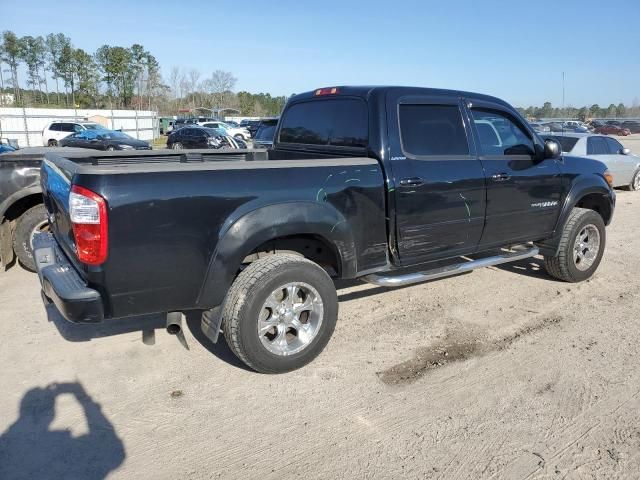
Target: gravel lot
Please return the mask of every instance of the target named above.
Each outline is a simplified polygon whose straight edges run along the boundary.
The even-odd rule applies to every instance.
[[[95,478],[129,479],[290,478],[537,478],[638,478],[640,467],[640,314],[640,275],[640,193],[619,191],[616,214],[608,233],[607,253],[595,278],[578,286],[557,282],[546,275],[538,258],[393,291],[360,283],[339,284],[340,315],[336,332],[324,353],[307,368],[281,376],[264,376],[243,369],[222,342],[215,346],[202,339],[195,322],[186,337],[190,350],[183,349],[177,340],[158,329],[156,346],[142,345],[140,332],[126,332],[123,322],[100,328],[69,325],[41,304],[37,277],[17,267],[0,274],[0,317],[5,333],[0,358],[3,365],[0,409],[0,479]]]

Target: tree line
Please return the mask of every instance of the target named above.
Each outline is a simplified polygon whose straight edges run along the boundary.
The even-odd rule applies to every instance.
[[[153,55],[140,44],[134,44],[129,47],[104,45],[92,53],[75,47],[69,37],[61,33],[35,37],[27,35],[19,38],[13,31],[3,31],[0,44],[0,92],[13,94],[13,106],[84,108],[124,108],[153,109],[167,115],[197,108],[208,108],[214,111],[224,108],[236,109],[243,115],[262,116],[279,114],[288,98],[282,96],[273,98],[270,94],[243,92],[233,93],[237,80],[229,71],[217,70],[205,77],[196,69],[171,68],[166,79],[162,77],[159,63]]]
[[[518,108],[519,112],[526,117],[531,119],[550,118],[575,118],[584,121],[595,118],[611,118],[640,117],[640,101],[636,98],[633,102],[632,106],[628,107],[621,103],[617,105],[611,104],[607,107],[602,107],[596,104],[579,108],[570,106],[561,108],[553,106],[551,102],[545,102],[542,107],[529,106],[528,108]]]

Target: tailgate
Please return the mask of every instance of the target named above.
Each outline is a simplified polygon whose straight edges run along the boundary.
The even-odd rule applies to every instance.
[[[71,181],[73,176],[72,172],[52,160],[47,159],[43,161],[41,169],[41,181],[45,207],[47,209],[50,226],[51,231],[63,251],[70,260],[78,267],[79,267],[75,253],[75,244],[72,227],[69,215],[69,197],[71,190]]]

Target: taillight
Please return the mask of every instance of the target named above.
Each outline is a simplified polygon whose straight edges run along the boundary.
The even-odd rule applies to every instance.
[[[85,264],[94,265],[102,264],[106,260],[108,247],[107,210],[106,202],[102,197],[91,191],[82,187],[73,185],[69,198],[69,213],[72,225],[76,246],[78,259]]]

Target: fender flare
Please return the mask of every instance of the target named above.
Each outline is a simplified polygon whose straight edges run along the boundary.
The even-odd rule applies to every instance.
[[[298,235],[314,235],[320,237],[333,246],[339,260],[342,276],[354,275],[357,270],[355,243],[349,224],[341,213],[327,203],[305,202],[287,202],[264,206],[251,211],[225,224],[226,228],[221,233],[215,250],[211,257],[197,300],[198,307],[208,309],[221,304],[234,279],[243,259],[257,247],[270,240],[285,236]]]
[[[42,194],[42,188],[38,185],[32,185],[32,186],[20,189],[19,191],[15,192],[3,201],[0,205],[0,222],[4,221],[5,214],[10,207],[17,202],[22,199],[32,195],[38,194]]]
[[[609,212],[600,212],[605,215],[604,221],[606,225],[609,225],[614,211],[616,194],[609,186],[603,176],[600,175],[578,176],[574,182],[573,182],[565,199],[551,238],[535,243],[539,248],[541,253],[547,256],[553,256],[557,255],[564,225],[567,221],[571,211],[580,200],[586,196],[592,194],[601,194],[609,208]]]

